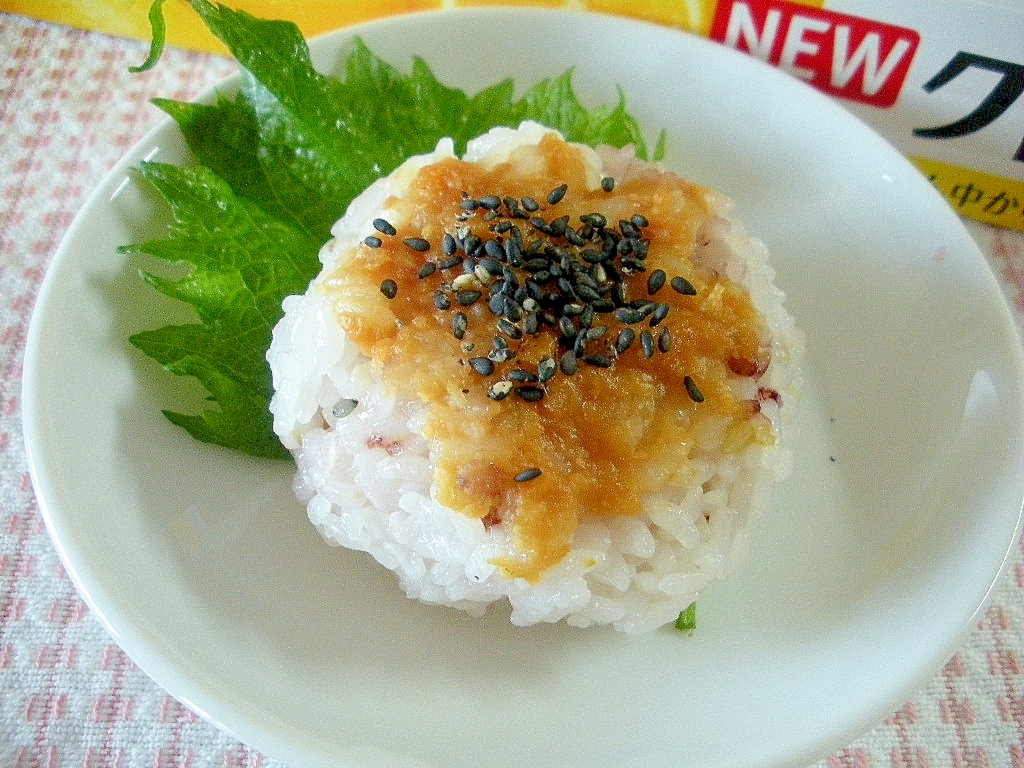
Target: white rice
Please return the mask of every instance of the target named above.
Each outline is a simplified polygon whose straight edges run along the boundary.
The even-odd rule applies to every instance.
[[[505,576],[491,561],[508,551],[505,525],[489,525],[438,504],[432,492],[433,463],[430,447],[421,433],[423,405],[397,399],[381,385],[368,359],[347,339],[335,316],[330,298],[313,283],[306,295],[288,297],[268,355],[276,387],[272,405],[275,430],[298,464],[295,489],[313,524],[329,543],[367,552],[396,574],[407,596],[429,603],[451,606],[480,616],[491,603],[508,600],[513,625],[563,621],[575,626],[606,625],[631,633],[648,631],[673,621],[708,584],[727,575],[742,555],[751,531],[770,503],[772,488],[789,473],[789,422],[798,384],[802,339],[786,310],[763,244],[746,235],[741,225],[721,217],[706,227],[702,258],[750,290],[755,305],[765,317],[773,342],[770,366],[755,385],[780,392],[784,409],[773,398],[762,401],[762,410],[783,437],[770,447],[755,442],[736,454],[721,451],[722,435],[709,428],[704,444],[693,452],[690,470],[648,495],[644,512],[634,517],[582,519],[568,555],[535,583]],[[360,196],[333,229],[334,238],[321,252],[325,275],[331,272],[339,254],[359,244],[375,217],[388,217],[385,200],[403,189],[422,166],[453,155],[452,142],[443,139],[433,153],[412,159]],[[528,122],[519,129],[496,129],[471,143],[465,159],[488,162],[506,158],[513,146],[535,143],[547,129]],[[617,172],[633,159],[619,151],[588,152],[597,178]],[[339,420],[331,410],[342,399],[358,400],[358,410]],[[729,201],[717,201],[723,214]]]

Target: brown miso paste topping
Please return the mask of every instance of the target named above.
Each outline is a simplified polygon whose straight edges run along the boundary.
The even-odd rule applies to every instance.
[[[535,580],[565,556],[579,522],[589,516],[637,515],[666,479],[687,472],[691,456],[710,440],[719,451],[774,441],[771,426],[752,400],[735,396],[730,380],[758,376],[767,368],[770,342],[747,291],[694,259],[699,230],[712,213],[707,190],[652,167],[615,179],[597,179],[578,148],[549,133],[538,144],[514,149],[509,161],[491,168],[450,158],[421,169],[402,198],[389,200],[390,221],[378,221],[327,282],[343,330],[377,366],[383,382],[399,397],[426,403],[425,434],[436,457],[435,489],[440,502],[461,513],[509,529],[512,551],[497,563],[507,575]]]

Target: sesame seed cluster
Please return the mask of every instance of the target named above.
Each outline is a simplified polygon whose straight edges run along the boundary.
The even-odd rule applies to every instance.
[[[663,269],[647,270],[650,241],[644,234],[650,223],[642,213],[613,223],[598,211],[579,215],[575,221],[558,210],[569,191],[565,183],[550,190],[543,203],[531,197],[473,196],[463,193],[455,232],[446,232],[437,246],[416,234],[401,238],[404,246],[425,255],[416,277],[440,280],[432,299],[436,309],[451,313],[451,332],[461,341],[470,325],[469,307],[485,300],[496,325],[489,350],[473,350],[466,363],[480,376],[491,378],[487,396],[498,401],[512,394],[525,401],[536,402],[544,398],[547,384],[557,374],[573,376],[584,366],[611,368],[615,359],[637,345],[645,358],[670,352],[673,342],[670,330],[662,324],[672,307],[656,297],[665,287],[684,296],[696,296],[695,288],[684,276],[669,277]],[[517,360],[516,345],[526,336],[551,331],[558,337],[558,354],[527,364]],[[378,249],[386,238],[400,237],[397,228],[380,217],[373,222],[375,233],[364,238],[364,245]],[[379,288],[389,300],[398,296],[398,281],[386,277]],[[696,403],[704,400],[696,382],[689,376],[685,381],[688,394]],[[477,216],[488,224],[485,237],[475,233],[467,224]],[[613,192],[615,180],[606,176],[600,184],[605,192]],[[643,272],[647,280],[630,279]],[[643,286],[639,296],[634,296],[637,284]]]

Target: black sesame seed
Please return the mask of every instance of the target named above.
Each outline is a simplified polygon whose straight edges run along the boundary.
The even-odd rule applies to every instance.
[[[657,342],[659,350],[664,353],[670,351],[672,344],[672,339],[671,334],[667,328],[663,328],[658,335]]]
[[[671,287],[679,293],[683,295],[696,295],[696,291],[693,285],[688,280],[678,275],[671,280]]]
[[[647,289],[650,295],[656,294],[665,284],[667,276],[663,269],[655,269],[648,277]]]
[[[628,287],[626,283],[622,282],[615,282],[611,291],[613,304],[623,305],[627,305],[629,302]]]
[[[611,367],[612,363],[611,359],[606,356],[598,354],[589,354],[583,357],[583,361],[590,365],[597,367],[606,368]]]
[[[463,312],[457,312],[453,319],[453,332],[456,338],[461,340],[464,336],[468,328],[468,318]]]
[[[497,324],[498,330],[510,338],[516,340],[521,339],[523,335],[522,330],[510,320],[506,317],[503,317],[498,320]]]
[[[599,229],[603,228],[607,223],[607,218],[601,214],[595,212],[579,216],[580,221],[594,228]]]
[[[437,266],[435,262],[426,262],[420,269],[418,273],[418,278],[422,279],[430,276],[435,273]]]
[[[381,239],[375,236],[367,236],[362,242],[369,247],[373,248],[377,248],[381,247],[382,243]]]
[[[489,195],[480,198],[478,201],[479,205],[484,208],[490,210],[497,210],[501,205],[501,199],[497,196]]]
[[[576,327],[570,317],[564,315],[558,319],[558,327],[560,332],[567,337],[572,337],[576,335]]]
[[[641,343],[643,350],[644,356],[649,359],[653,356],[655,348],[654,340],[652,335],[649,331],[645,330],[641,333]]]
[[[502,293],[497,292],[490,296],[488,302],[488,306],[493,315],[500,315],[504,312],[505,297]]]
[[[536,383],[539,379],[537,375],[523,369],[517,369],[508,372],[507,379],[518,383]]]
[[[523,264],[522,255],[522,247],[520,241],[515,238],[510,238],[506,243],[505,249],[508,262],[513,266],[519,267]]]
[[[535,384],[523,384],[515,388],[515,393],[524,400],[530,402],[536,402],[544,397],[545,391],[543,387]]]
[[[439,290],[434,293],[433,302],[435,307],[440,310],[448,310],[451,306],[451,301],[449,295],[443,291]]]
[[[578,247],[583,247],[587,241],[575,230],[570,226],[566,226],[563,234],[567,241],[572,245]]]
[[[462,258],[456,254],[452,254],[438,261],[438,268],[442,270],[452,269],[462,263]]]
[[[538,363],[538,377],[541,382],[546,382],[554,376],[557,369],[557,365],[553,358],[549,357],[544,357]]]
[[[641,322],[645,316],[641,310],[629,307],[619,307],[614,310],[614,315],[616,319],[625,324],[635,324]]]
[[[376,230],[388,236],[393,236],[397,234],[397,231],[391,223],[382,218],[377,218],[373,220],[372,225]]]
[[[514,482],[526,482],[536,478],[542,474],[541,469],[534,467],[518,473],[514,478]]]
[[[602,189],[606,192],[610,192],[614,190],[615,180],[611,177],[604,177],[601,181],[601,185]]]
[[[603,326],[599,326],[588,328],[585,332],[585,336],[588,341],[602,338],[606,335],[608,328],[602,325]]]
[[[457,241],[451,234],[446,232],[443,237],[442,242],[442,252],[447,256],[451,256],[457,251]]]
[[[588,341],[586,330],[582,330],[575,337],[572,350],[577,357],[578,358],[582,357]]]
[[[389,299],[393,299],[397,295],[398,289],[397,283],[391,279],[384,279],[380,285],[380,290],[382,294]]]
[[[569,216],[563,216],[553,220],[549,224],[550,233],[554,236],[559,237],[565,234],[569,219]]]
[[[549,205],[554,205],[560,202],[564,197],[568,188],[567,184],[563,184],[550,191],[546,199]]]
[[[704,401],[704,397],[693,378],[689,376],[684,376],[684,385],[690,398],[695,402],[699,403]]]
[[[620,354],[626,351],[633,344],[635,337],[635,332],[629,328],[623,328],[618,335],[615,344],[615,351]]]
[[[523,332],[530,335],[536,335],[539,331],[539,320],[537,312],[529,312],[525,314],[522,323]]]
[[[403,240],[403,242],[406,246],[418,252],[425,252],[430,249],[430,245],[428,241],[419,237],[408,237]]]
[[[644,228],[650,225],[648,219],[641,214],[635,214],[631,219],[631,224],[635,227],[640,228]]]
[[[475,372],[483,376],[491,375],[494,371],[494,363],[487,357],[474,357],[469,360],[470,365]]]
[[[569,350],[562,355],[560,362],[560,368],[564,374],[570,376],[574,374],[578,371],[578,364],[577,359],[573,351]]]
[[[517,323],[522,320],[523,314],[523,310],[515,300],[511,298],[505,297],[503,307],[503,311],[507,318],[513,323]],[[516,338],[520,338],[521,336],[516,336]]]
[[[482,294],[480,290],[459,290],[456,295],[456,300],[460,306],[469,306],[471,305],[481,298]]]
[[[462,241],[462,249],[467,254],[472,254],[481,243],[481,239],[476,235],[472,233],[468,233]]]
[[[657,305],[657,306],[651,315],[649,323],[651,327],[655,327],[663,321],[670,311],[670,305],[663,303]]]
[[[535,212],[539,209],[539,205],[536,200],[531,197],[524,197],[522,200],[522,207],[528,212]]]
[[[552,235],[549,224],[542,217],[536,216],[530,219],[530,224],[537,230],[545,234]]]

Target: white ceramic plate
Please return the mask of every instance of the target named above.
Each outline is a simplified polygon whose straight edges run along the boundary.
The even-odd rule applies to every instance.
[[[349,35],[358,31],[374,50],[404,68],[419,53],[445,81],[474,91],[509,74],[524,86],[573,66],[580,98],[591,104],[614,102],[618,84],[644,126],[669,129],[668,165],[734,196],[739,217],[770,246],[791,309],[808,335],[807,384],[794,470],[738,576],[707,591],[692,638],[668,628],[641,638],[561,626],[513,629],[498,610],[481,621],[405,600],[390,575],[359,555],[323,545],[290,495],[290,466],[252,460],[196,443],[163,419],[158,409],[177,403],[167,379],[129,347],[125,337],[172,310],[140,282],[114,247],[159,233],[149,196],[127,180],[127,170],[146,155],[176,162],[186,154],[169,123],[150,134],[108,177],[72,226],[43,287],[31,329],[25,369],[25,431],[41,506],[66,566],[90,604],[128,654],[167,691],[251,745],[295,766],[589,766],[801,766],[841,747],[894,711],[950,656],[986,601],[1018,534],[1022,493],[1022,359],[1010,314],[984,258],[938,195],[893,149],[831,101],[752,59],[686,34],[614,18],[532,10],[472,10],[400,17],[322,39],[314,45],[321,67],[335,67]]]

